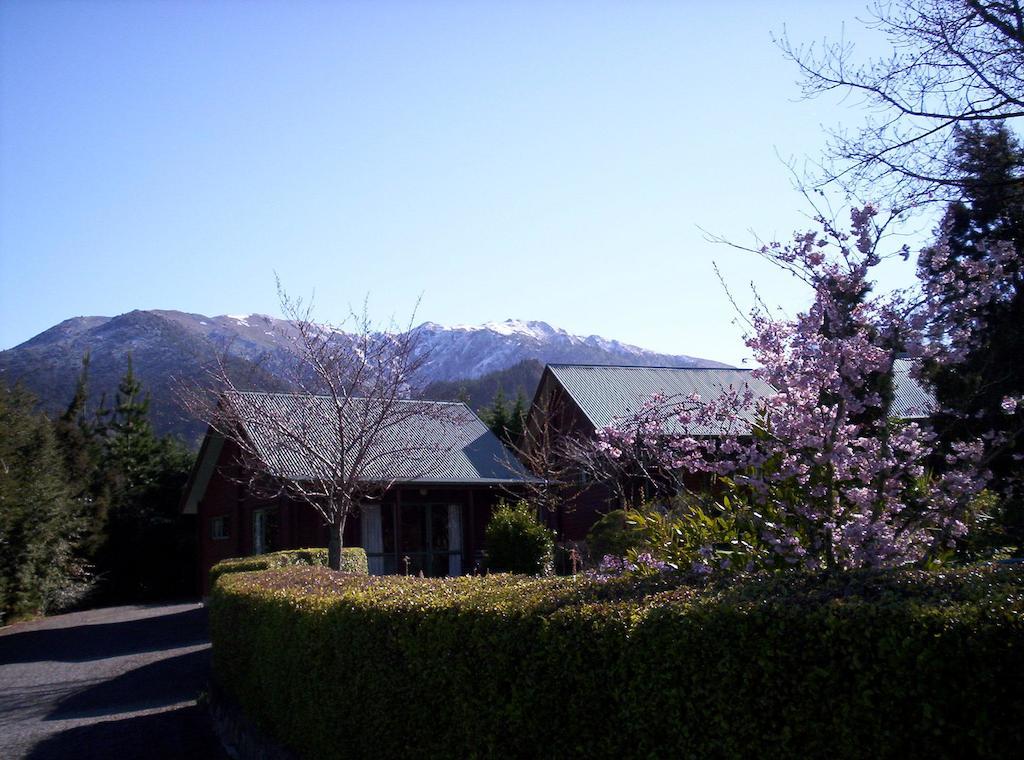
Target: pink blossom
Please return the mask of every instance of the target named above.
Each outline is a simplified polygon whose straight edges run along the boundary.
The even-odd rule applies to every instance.
[[[976,440],[939,452],[933,435],[915,423],[893,420],[891,394],[895,359],[905,355],[922,356],[964,351],[973,338],[969,332],[952,336],[937,349],[924,331],[934,321],[934,304],[912,300],[900,293],[873,297],[869,272],[879,261],[873,207],[852,211],[850,233],[839,231],[821,219],[825,234],[798,234],[790,245],[769,244],[761,254],[792,271],[811,286],[815,297],[809,308],[792,319],[780,319],[762,309],[751,315],[752,333],[745,339],[759,366],[753,373],[778,391],[757,401],[749,388],[723,388],[719,397],[703,398],[695,394],[681,400],[654,397],[635,414],[598,431],[598,449],[630,456],[664,472],[697,473],[730,478],[733,508],[746,510],[765,551],[766,563],[784,567],[886,567],[912,562],[965,533],[964,516],[971,500],[984,487],[986,474],[977,470],[984,446]],[[973,308],[998,295],[990,281],[1000,268],[976,263],[953,270],[947,250],[939,245],[921,266],[934,267],[937,277],[966,278],[964,287],[956,291],[957,308]],[[941,474],[923,481],[938,453],[944,454],[947,466]],[[691,569],[699,573],[712,571],[702,557]],[[720,432],[715,437],[690,433],[710,428]],[[1012,414],[1016,400],[1007,398],[1002,408]]]

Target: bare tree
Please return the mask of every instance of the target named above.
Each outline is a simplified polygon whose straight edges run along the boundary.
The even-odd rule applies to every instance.
[[[871,16],[865,26],[884,35],[892,45],[892,56],[857,62],[854,45],[843,40],[816,45],[794,45],[784,33],[777,41],[784,54],[799,66],[803,94],[808,98],[831,92],[860,97],[870,116],[859,130],[832,130],[826,159],[814,181],[820,186],[835,184],[859,198],[865,189],[900,210],[927,202],[956,200],[963,177],[950,155],[959,128],[1013,119],[1024,115],[1024,11],[1019,0],[877,0],[869,9]]]
[[[622,507],[637,508],[651,500],[667,502],[687,489],[681,470],[667,468],[657,454],[655,441],[664,435],[665,430],[671,428],[673,418],[684,407],[681,397],[655,395],[635,412],[613,421],[614,441],[609,441],[600,435],[569,439],[566,444],[566,452],[576,468],[585,473],[587,477],[609,489]]]
[[[551,393],[542,393],[535,401],[524,423],[522,436],[509,445],[520,462],[535,476],[535,480],[525,481],[521,487],[526,489],[530,502],[545,512],[554,513],[561,504],[567,502],[580,490],[580,470],[573,457],[574,443],[563,427],[565,402]]]
[[[393,322],[380,327],[370,320],[365,306],[339,326],[315,322],[311,306],[288,296],[278,287],[285,324],[280,337],[287,347],[273,372],[292,391],[288,393],[270,393],[239,387],[223,362],[211,372],[207,387],[184,389],[181,395],[187,409],[236,446],[239,478],[261,498],[285,497],[313,508],[330,528],[329,566],[340,570],[343,535],[347,519],[364,502],[379,497],[398,481],[414,480],[427,474],[445,452],[445,427],[464,411],[460,407],[410,399],[417,373],[429,359],[411,322],[402,330]]]

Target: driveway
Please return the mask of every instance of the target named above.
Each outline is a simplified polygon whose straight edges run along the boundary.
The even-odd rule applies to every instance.
[[[130,760],[136,758],[225,758],[211,730],[205,710],[195,704],[197,696],[207,685],[210,653],[205,610],[199,603],[170,605],[117,607],[68,614],[0,629],[0,758],[57,758]]]

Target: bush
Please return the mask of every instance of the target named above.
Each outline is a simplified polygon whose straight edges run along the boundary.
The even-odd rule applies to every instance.
[[[324,548],[309,548],[305,549],[287,550],[245,557],[225,559],[215,564],[209,571],[210,588],[214,586],[219,577],[226,574],[257,571],[294,566],[326,566],[328,561],[328,550]],[[342,549],[342,572],[365,575],[369,574],[365,550],[358,547],[347,547]]]
[[[499,504],[487,525],[485,535],[485,544],[487,551],[487,569],[492,572],[506,572],[531,575],[550,574],[553,570],[553,555],[554,541],[552,532],[538,522],[531,507],[523,500],[513,505]]]
[[[621,557],[625,556],[628,550],[639,546],[642,542],[640,535],[633,527],[627,524],[627,512],[621,508],[607,513],[594,523],[587,535],[586,539],[587,547],[593,560],[598,563],[606,555]]]
[[[917,757],[1016,756],[1024,741],[1024,617],[1024,572],[1006,567],[931,573],[907,570],[834,576],[757,576],[707,588],[506,575],[444,579],[344,576],[318,568],[292,568],[224,578],[214,590],[209,607],[215,680],[263,730],[306,758],[419,756],[598,757]]]

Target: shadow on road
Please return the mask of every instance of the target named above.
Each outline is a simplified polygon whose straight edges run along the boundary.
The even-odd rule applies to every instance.
[[[134,760],[139,757],[154,760],[184,759],[197,760],[226,758],[210,726],[209,720],[203,708],[193,705],[175,710],[117,720],[105,721],[70,729],[49,738],[36,745],[28,755],[29,760],[111,760]]]
[[[172,614],[119,622],[86,624],[65,627],[19,631],[0,636],[0,664],[44,661],[81,662],[196,645],[207,641],[207,620],[205,607],[197,607]]]
[[[131,670],[119,676],[74,693],[59,702],[45,720],[61,720],[94,717],[164,707],[195,699],[209,681],[210,653],[207,648],[163,659]]]

